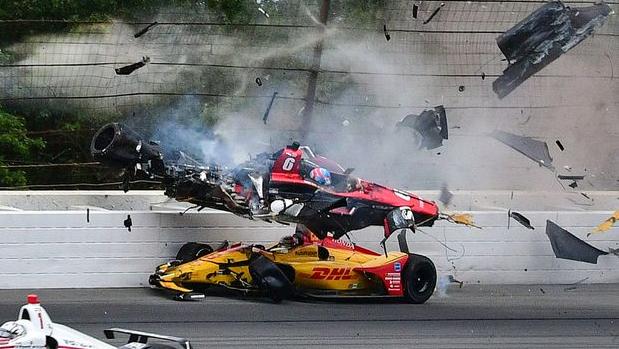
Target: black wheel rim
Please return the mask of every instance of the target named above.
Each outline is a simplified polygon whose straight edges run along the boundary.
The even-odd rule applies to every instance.
[[[421,265],[416,271],[414,275],[413,288],[415,293],[420,294],[427,293],[425,292],[431,291],[431,281],[433,277],[432,267],[431,269],[428,265]]]

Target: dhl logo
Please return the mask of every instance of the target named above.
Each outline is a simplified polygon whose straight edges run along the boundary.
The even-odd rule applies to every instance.
[[[330,280],[350,280],[356,277],[351,273],[351,268],[332,268],[334,269],[323,267],[316,267],[312,269],[312,274],[310,277],[311,279]]]

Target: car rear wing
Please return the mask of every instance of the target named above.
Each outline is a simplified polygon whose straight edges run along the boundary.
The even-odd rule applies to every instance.
[[[135,342],[145,344],[149,338],[161,340],[174,342],[180,345],[184,349],[193,349],[188,339],[170,336],[156,334],[145,332],[130,330],[117,328],[105,329],[104,333],[107,339],[114,339],[116,334],[125,334],[129,335],[128,343]]]

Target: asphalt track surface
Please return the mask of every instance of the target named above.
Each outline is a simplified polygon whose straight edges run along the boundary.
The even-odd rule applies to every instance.
[[[280,347],[336,347],[377,348],[382,347],[434,348],[619,348],[619,284],[591,285],[529,285],[493,286],[465,284],[461,289],[456,286],[448,288],[446,296],[435,296],[422,306],[396,302],[331,302],[285,301],[280,304],[272,304],[268,299],[210,296],[201,301],[187,302],[173,301],[154,289],[0,290],[0,322],[14,320],[27,293],[36,292],[53,320],[102,339],[102,330],[111,327],[121,327],[189,338],[195,348]]]

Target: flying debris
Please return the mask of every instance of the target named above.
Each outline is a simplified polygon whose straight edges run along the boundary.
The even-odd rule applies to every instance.
[[[384,34],[387,41],[389,41],[391,37],[390,38],[390,33],[389,35],[387,28],[385,23],[383,28],[384,30]]]
[[[566,230],[549,220],[547,220],[546,233],[550,241],[554,253],[557,258],[579,261],[588,263],[597,264],[597,260],[600,255],[606,255],[609,253],[600,250],[592,246],[581,240]]]
[[[262,81],[260,77],[257,77],[255,80],[255,81],[258,86],[262,86],[263,82],[262,84]]]
[[[412,15],[412,16],[415,20],[418,16],[418,10],[419,6],[417,4],[413,4]]]
[[[531,225],[530,220],[523,215],[517,212],[513,211],[510,210],[508,214],[509,216],[521,224],[525,227],[529,229],[534,230],[535,228]]]
[[[433,149],[442,146],[443,139],[448,139],[448,129],[446,113],[444,106],[440,105],[431,110],[424,110],[420,115],[410,114],[404,117],[401,121],[396,124],[397,128],[406,127],[414,129],[419,134],[420,142],[419,148]]]
[[[455,213],[450,215],[448,214],[441,214],[441,218],[453,223],[458,224],[474,227],[479,229],[483,229],[481,227],[476,225],[474,222],[473,217],[471,214],[465,213]]]
[[[448,275],[448,279],[450,283],[457,283],[459,286],[459,288],[462,288],[464,282],[462,281],[457,280],[453,275]]]
[[[274,92],[265,112],[263,116],[263,121],[265,125],[267,122],[268,117],[270,113],[271,108],[278,93],[279,92]]]
[[[619,220],[619,210],[618,210],[614,212],[612,216],[608,218],[593,229],[591,233],[588,234],[588,236],[592,234],[593,233],[600,233],[605,232],[611,229],[615,223]]]
[[[564,291],[569,291],[578,289],[580,287],[577,285],[582,285],[583,283],[589,279],[589,277],[587,277],[570,284],[570,285],[574,285],[569,287],[564,288]]]
[[[530,137],[520,136],[502,131],[496,131],[491,134],[496,139],[524,155],[542,166],[553,170],[552,161],[546,142],[536,140]]]
[[[555,140],[557,141],[555,142],[557,146],[558,146],[561,151],[564,151],[564,147],[560,141],[559,140]]]
[[[445,4],[443,1],[432,13],[423,23],[424,25],[430,22],[438,13],[441,8],[445,6]]]
[[[116,68],[115,71],[117,75],[128,75],[132,73],[136,70],[143,67],[148,63],[150,62],[150,58],[148,56],[144,56],[141,61],[120,68]]]
[[[573,182],[568,185],[568,186],[574,189],[578,187],[578,185],[577,181],[582,180],[583,180],[585,176],[583,175],[559,175],[556,177],[560,180],[570,180]]]
[[[139,38],[140,37],[150,30],[150,29],[158,24],[159,23],[155,21],[144,28],[138,32],[134,35],[135,38]]]
[[[553,1],[542,6],[520,22],[499,36],[496,40],[499,48],[505,56],[509,64],[500,77],[493,82],[493,89],[500,99],[505,97],[531,76],[536,73],[589,36],[598,28],[602,26],[612,10],[605,4],[596,4],[590,7],[572,8],[566,6],[559,1]]]
[[[127,215],[127,219],[123,221],[124,226],[127,228],[130,233],[131,231],[132,223],[132,219],[131,219],[130,215]]]
[[[449,205],[454,195],[449,191],[446,185],[443,185],[440,192],[439,201],[441,201],[445,206]]]
[[[267,18],[271,17],[269,15],[263,8],[259,7],[258,10]]]
[[[557,175],[558,179],[563,180],[575,180],[573,181],[579,180],[583,180],[585,176],[583,175]]]
[[[465,90],[465,86],[464,85],[460,85],[458,88],[459,93],[460,92],[463,92]]]

